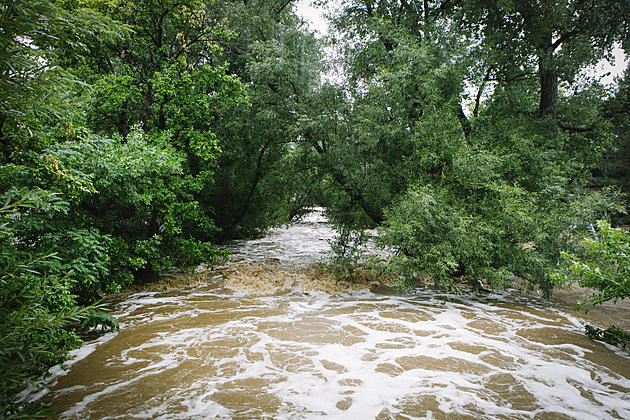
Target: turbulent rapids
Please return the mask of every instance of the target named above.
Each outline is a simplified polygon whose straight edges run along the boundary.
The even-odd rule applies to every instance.
[[[141,291],[111,304],[122,328],[83,346],[64,370],[56,367],[44,390],[26,397],[50,403],[60,411],[62,418],[86,419],[159,418],[379,418],[577,418],[581,419],[630,418],[630,360],[627,354],[583,336],[584,315],[571,310],[572,296],[565,297],[565,303],[548,304],[536,297],[513,294],[444,296],[430,289],[420,289],[411,294],[396,294],[394,289],[372,288],[376,280],[366,273],[352,288],[341,288],[332,278],[311,266],[323,257],[333,232],[317,212],[298,224],[272,231],[263,239],[231,243],[232,261],[212,271],[200,273],[188,285],[168,290]],[[628,323],[628,305],[589,314],[589,322],[605,321],[608,316]]]

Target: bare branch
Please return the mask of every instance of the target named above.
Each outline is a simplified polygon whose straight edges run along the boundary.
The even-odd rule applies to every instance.
[[[539,76],[539,72],[526,72],[507,78],[488,78],[487,82],[488,81],[507,82],[511,82],[530,79],[535,78]]]

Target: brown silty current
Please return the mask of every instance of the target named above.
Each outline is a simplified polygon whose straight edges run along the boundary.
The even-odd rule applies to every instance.
[[[121,325],[120,331],[107,334],[79,349],[65,371],[56,367],[44,390],[25,397],[51,403],[64,418],[91,419],[161,418],[166,419],[211,418],[335,418],[366,419],[450,418],[630,419],[630,356],[626,353],[583,336],[585,322],[605,326],[613,322],[630,330],[628,302],[592,309],[588,316],[572,310],[577,292],[565,291],[558,302],[549,304],[534,296],[500,293],[480,297],[473,295],[447,296],[430,289],[418,289],[412,294],[397,294],[393,288],[375,287],[375,279],[365,272],[351,289],[342,289],[333,279],[310,265],[323,256],[333,232],[317,212],[304,221],[283,229],[274,229],[264,239],[231,243],[233,260],[220,268],[199,274],[186,285],[174,289],[137,292],[110,304]]]

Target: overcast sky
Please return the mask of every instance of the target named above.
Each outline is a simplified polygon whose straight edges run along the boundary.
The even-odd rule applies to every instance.
[[[296,13],[308,22],[310,29],[317,32],[321,35],[328,34],[328,27],[327,20],[323,17],[324,11],[320,8],[311,6],[312,0],[299,0],[296,4]],[[612,64],[604,59],[594,67],[591,71],[596,74],[602,74],[601,82],[607,85],[612,83],[615,76],[622,74],[628,63],[628,57],[624,57],[624,51],[619,48],[615,48],[613,52],[615,59]],[[609,76],[605,74],[610,73]]]
[[[324,11],[320,8],[313,7],[311,4],[313,0],[299,0],[296,4],[296,10],[297,14],[309,23],[309,27],[313,30],[323,35],[327,34],[328,30],[328,26],[327,21],[323,16]]]

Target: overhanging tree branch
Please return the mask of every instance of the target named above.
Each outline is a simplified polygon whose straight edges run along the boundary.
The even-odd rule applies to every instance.
[[[478,116],[478,111],[480,104],[481,97],[483,93],[486,84],[489,80],[491,74],[494,69],[494,66],[490,66],[486,72],[486,73],[480,87],[479,88],[476,97],[475,102],[475,106],[473,112],[473,116],[476,117]]]
[[[487,77],[489,78],[485,81],[507,82],[507,83],[517,81],[531,79],[539,76],[539,72],[526,72],[511,77],[503,78],[493,78]]]
[[[560,38],[553,42],[552,46],[551,46],[554,52],[563,42],[580,33],[579,32],[578,30],[572,30],[562,35],[561,34]]]

